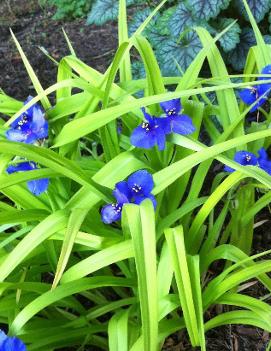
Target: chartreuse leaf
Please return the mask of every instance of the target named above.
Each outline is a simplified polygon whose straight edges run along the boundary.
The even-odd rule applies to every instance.
[[[215,91],[229,90],[231,88],[240,88],[248,85],[245,83],[241,83],[235,84],[229,83],[227,84],[223,84],[218,86],[194,89],[189,89],[180,91],[164,93],[162,94],[136,99],[130,96],[132,98],[127,99],[121,104],[117,106],[111,107],[101,111],[90,113],[85,116],[67,123],[56,138],[54,147],[58,147],[82,137],[103,126],[113,120],[129,112],[134,112],[128,117],[139,114],[138,108],[177,98],[183,97]],[[206,46],[209,48],[213,45],[213,41],[210,36],[210,45]],[[224,96],[229,97],[229,93],[225,93]],[[77,58],[71,57],[69,58],[75,60]],[[233,110],[229,108],[229,112]],[[121,88],[113,90],[116,91]],[[224,75],[227,76],[226,72]]]
[[[218,156],[219,154],[224,152],[239,145],[245,144],[251,141],[257,140],[266,137],[271,134],[271,130],[266,130],[231,139],[223,143],[219,143],[211,147],[207,147],[183,136],[174,134],[171,138],[172,141],[177,144],[193,150],[199,151],[198,152],[188,156],[184,159],[176,162],[169,166],[154,174],[155,187],[152,194],[157,194],[163,190],[189,170],[196,165],[208,159],[216,157],[220,161],[246,175],[256,179],[270,188],[271,184],[270,176],[267,173],[256,167],[244,167],[231,160],[224,156]]]
[[[247,309],[252,311],[267,322],[268,323],[270,323],[271,309],[270,305],[269,305],[263,301],[257,299],[243,294],[231,293],[227,293],[223,295],[215,302],[225,305],[224,304],[237,306],[243,308],[247,308]]]
[[[90,183],[94,184],[93,182],[79,166],[74,162],[64,157],[59,155],[51,150],[39,147],[32,145],[7,141],[0,141],[0,148],[3,148],[3,153],[10,155],[25,157],[29,159],[44,165],[50,168],[56,172],[58,172],[84,185],[89,184],[89,188],[92,189],[92,192],[104,199],[107,200],[101,192],[97,190],[97,185],[91,185]]]
[[[126,8],[126,0],[119,0],[119,7],[118,26],[118,30],[119,46],[128,41],[129,38],[128,35],[127,15]],[[123,61],[120,66],[120,83],[127,81],[132,80],[131,66],[130,57],[129,53],[127,53],[124,58]]]
[[[244,178],[247,176],[239,172],[234,172],[228,176],[215,190],[208,198],[200,210],[197,214],[193,222],[187,235],[187,249],[189,253],[197,253],[202,241],[202,239],[199,232],[205,220],[210,213],[225,194],[227,192]]]
[[[36,247],[46,240],[50,236],[59,230],[63,229],[67,224],[67,219],[65,211],[59,211],[52,214],[46,218],[33,229],[30,233],[25,236],[13,250],[9,253],[4,261],[0,266],[0,281],[2,281],[23,261],[33,250]]]
[[[82,260],[78,263],[74,265],[66,271],[63,275],[61,281],[61,285],[71,281],[77,280],[90,274],[100,269],[109,265],[123,260],[128,258],[133,257],[133,249],[132,244],[130,240],[126,240],[119,243],[114,244]]]
[[[80,229],[81,225],[85,218],[89,210],[79,209],[76,208],[72,210],[68,223],[65,235],[62,246],[61,252],[59,257],[56,271],[53,283],[51,288],[55,288],[59,282],[61,278],[67,264],[77,235]]]
[[[219,106],[220,117],[224,130],[236,119],[240,118],[240,113],[237,102],[235,94],[233,89],[227,89],[222,91],[218,91],[216,94]],[[222,57],[216,45],[212,45],[212,46],[207,54],[208,62],[213,76],[220,76],[225,77],[223,81],[226,82],[230,82],[230,78],[227,78],[228,74],[226,66]],[[196,28],[197,32],[204,47],[209,46],[212,44],[213,40],[211,36],[208,31],[203,28]],[[234,134],[236,136],[244,134],[243,127],[240,125],[235,129]]]
[[[234,311],[223,313],[222,313],[208,321],[205,325],[205,331],[215,328],[222,325],[235,324],[252,325],[252,326],[260,328],[269,332],[271,331],[270,325],[270,321],[269,324],[262,320],[263,319],[253,312],[240,310],[241,311]]]
[[[44,91],[34,71],[29,62],[22,49],[13,32],[10,30],[13,39],[20,54],[26,69],[33,84],[38,95],[44,93]],[[47,96],[43,96],[41,100],[42,104],[45,109],[49,109],[51,106]]]
[[[129,309],[125,310],[122,310],[116,313],[110,320],[108,326],[109,346],[109,350],[112,351],[117,351],[121,350],[124,351],[128,351],[128,329],[129,313]]]
[[[5,94],[1,93],[0,94],[0,112],[6,115],[12,115],[18,111],[23,105],[23,103]]]
[[[193,14],[196,18],[201,19],[208,20],[217,16],[221,10],[227,8],[229,3],[229,0],[191,0],[189,3],[190,6]]]
[[[10,327],[10,333],[14,335],[18,334],[22,328],[32,317],[38,313],[43,309],[52,304],[74,294],[96,288],[108,286],[121,286],[128,287],[133,286],[133,281],[127,279],[108,276],[101,276],[99,277],[85,278],[59,286],[55,289],[47,292],[38,297],[27,305],[21,311],[16,317]]]
[[[203,294],[203,301],[205,309],[209,307],[217,299],[229,290],[250,279],[261,276],[264,273],[270,272],[270,260],[266,260],[261,262],[256,262],[248,266],[248,265],[230,274],[226,275],[227,271],[223,271],[219,276],[212,280],[212,282],[208,285]],[[233,269],[237,266],[236,264],[230,268]],[[240,262],[238,261],[238,266],[240,266]]]
[[[152,202],[148,199],[143,201],[141,205],[128,204],[124,206],[122,215],[123,227],[127,237],[131,235],[135,258],[138,283],[138,290],[142,324],[142,332],[144,343],[143,350],[153,351],[157,351],[158,347],[158,309],[157,286],[156,250],[155,225],[155,221],[154,210]]]
[[[183,229],[182,226],[174,228],[169,228],[165,230],[165,235],[169,248],[171,255],[173,268],[176,281],[178,289],[179,297],[184,318],[185,322],[192,346],[200,346],[200,332],[195,307],[195,302],[194,300],[197,296],[197,291],[193,294],[190,274],[188,266],[184,241]],[[201,303],[198,300],[197,304],[199,307]]]

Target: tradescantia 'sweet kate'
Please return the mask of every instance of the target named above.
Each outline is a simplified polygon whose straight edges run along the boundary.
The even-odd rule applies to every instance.
[[[234,161],[244,166],[258,166],[270,175],[271,175],[271,160],[268,159],[267,151],[263,148],[261,148],[258,152],[258,157],[254,154],[250,152],[246,151],[237,151],[234,157]],[[227,172],[233,172],[235,171],[232,167],[225,166],[224,169]]]
[[[8,140],[17,142],[21,142],[29,144],[33,144],[42,145],[44,140],[44,139],[48,137],[48,123],[45,118],[45,114],[42,109],[40,105],[36,103],[22,114],[11,124],[11,128],[6,132],[6,136]],[[46,191],[49,185],[49,178],[44,178],[27,182],[27,186],[30,191],[35,195],[39,195]],[[38,169],[38,167],[36,163],[32,161],[30,162],[24,159],[16,165],[10,165],[7,169],[7,173],[23,172]],[[24,103],[25,105],[33,99],[30,95]],[[17,157],[16,160],[17,163]]]
[[[146,112],[145,108],[142,108],[142,111],[147,122],[143,122],[140,126],[136,127],[132,133],[131,138],[131,144],[137,147],[142,148],[149,149],[156,145],[158,146],[159,150],[163,150],[165,147],[166,135],[173,133],[184,135],[192,134],[195,130],[195,128],[190,117],[181,113],[182,107],[180,99],[172,99],[172,100],[165,102],[160,103],[160,105],[163,110],[165,114],[165,117],[158,117],[152,116]]]
[[[102,208],[101,213],[102,220],[105,224],[109,224],[117,221],[121,219],[122,208],[125,203],[131,203],[140,204],[143,200],[149,198],[152,202],[155,209],[156,207],[156,201],[155,197],[151,193],[152,189],[153,191],[154,184],[152,175],[146,170],[139,170],[128,177],[127,181],[122,181],[117,183],[113,191],[113,195],[116,199],[116,203],[106,205]]]
[[[254,112],[260,107],[267,101],[271,91],[271,83],[263,83],[265,84],[260,84],[255,86],[244,89],[239,93],[240,97],[244,103],[245,102],[248,106],[256,102],[257,100],[257,102],[252,108],[251,106],[250,112]],[[262,69],[261,73],[264,74],[271,74],[271,65],[267,65]],[[265,77],[259,77],[258,80],[266,80],[269,78]]]

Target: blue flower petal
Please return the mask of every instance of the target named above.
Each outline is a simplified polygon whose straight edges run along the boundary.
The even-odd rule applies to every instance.
[[[260,159],[261,160],[268,160],[268,155],[265,149],[262,147],[262,148],[258,150],[259,157],[258,160]]]
[[[249,105],[253,104],[257,99],[256,94],[257,90],[258,89],[253,87],[253,89],[249,89],[249,88],[244,89],[239,92],[239,95],[242,101]]]
[[[141,126],[136,127],[132,133],[130,138],[131,144],[137,147],[142,148],[149,149],[153,147],[156,143],[156,134],[155,130],[150,130],[148,131],[140,125]]]
[[[156,133],[156,142],[158,146],[158,148],[160,151],[165,149],[166,138],[165,133],[161,128],[157,128]]]
[[[40,108],[36,106],[33,107],[32,121],[31,128],[36,135],[37,135],[37,139],[42,139],[48,137],[48,123],[46,120],[45,121],[44,114]]]
[[[6,338],[1,346],[1,351],[27,351],[26,348],[26,347],[23,342],[19,339],[15,337],[10,337]]]
[[[122,204],[127,203],[130,201],[131,197],[132,196],[128,186],[128,183],[125,181],[120,181],[122,182],[118,182],[115,186],[115,188],[113,191],[113,196],[116,198],[117,202],[117,203]]]
[[[259,167],[269,174],[270,176],[271,174],[271,162],[268,157],[268,155],[265,149],[263,148],[261,148],[258,152],[259,155],[258,160]]]
[[[191,118],[189,116],[185,115],[178,115],[180,116],[176,116],[171,119],[172,126],[172,130],[173,132],[178,134],[185,135],[192,134],[196,129],[192,122]]]
[[[171,132],[171,118],[167,117],[163,118],[155,118],[155,124],[161,128],[165,134],[170,134]]]
[[[234,157],[234,161],[235,161],[241,165],[247,166],[248,165],[257,165],[258,161],[256,156],[252,153],[247,151],[237,151]]]
[[[271,65],[268,65],[264,67],[261,72],[263,74],[269,74],[271,75]],[[261,76],[257,79],[262,80],[270,79],[267,77],[261,77]],[[271,78],[271,76],[269,77]]]
[[[38,196],[47,190],[49,185],[49,179],[47,178],[41,178],[43,179],[39,179],[28,181],[27,184],[28,189],[35,195]]]
[[[31,107],[27,109],[25,113],[29,116],[33,117],[32,116],[34,107],[37,106],[40,108],[38,104],[36,102],[35,104],[31,106]],[[34,97],[30,95],[24,102],[24,106],[25,105],[30,102],[33,98]]]
[[[101,213],[102,221],[106,224],[110,224],[117,221],[121,219],[122,206],[118,204],[109,204],[102,207]]]
[[[225,166],[224,169],[225,172],[233,172],[236,170],[228,166]]]
[[[5,334],[6,333],[1,330],[0,331],[0,346],[1,346],[4,340],[7,339],[7,335]]]
[[[7,169],[7,173],[11,174],[11,173],[23,171],[27,171],[37,169],[37,165],[33,162],[22,162],[16,165],[10,165]]]
[[[173,99],[168,101],[162,102],[160,104],[161,107],[167,115],[177,115],[181,111],[182,107],[181,103],[180,98],[176,98],[178,99]]]
[[[6,136],[8,140],[18,142],[26,142],[27,138],[28,140],[28,135],[25,133],[21,133],[23,132],[17,129],[12,129],[12,128],[6,131]]]
[[[37,196],[41,194],[46,191],[49,185],[49,179],[47,178],[41,178],[43,179],[32,180],[27,182],[27,186],[30,191],[35,195]],[[8,174],[11,174],[16,172],[20,172],[29,171],[37,169],[37,165],[33,162],[23,162],[16,165],[10,165],[6,170]]]
[[[152,175],[147,171],[145,170],[140,170],[130,175],[127,181],[128,182],[128,186],[130,190],[134,196],[141,195],[141,194],[147,196],[150,194],[154,186],[154,183]]]

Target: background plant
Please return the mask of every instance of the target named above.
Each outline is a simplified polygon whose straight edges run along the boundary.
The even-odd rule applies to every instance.
[[[251,242],[253,237],[255,216],[270,203],[271,176],[259,167],[243,166],[233,161],[236,150],[248,150],[255,153],[262,147],[269,148],[271,139],[269,103],[259,110],[258,119],[252,123],[246,118],[251,108],[237,101],[235,90],[271,81],[268,74],[265,80],[257,81],[258,73],[271,62],[270,46],[265,44],[248,6],[246,6],[257,44],[250,48],[242,81],[234,84],[231,80],[241,76],[230,76],[216,43],[230,30],[230,26],[213,38],[203,26],[195,29],[203,47],[181,77],[163,77],[151,46],[141,34],[165,3],[160,4],[135,32],[128,37],[125,0],[119,3],[119,47],[111,64],[103,75],[81,61],[68,40],[71,54],[58,62],[57,83],[44,90],[32,69],[17,40],[13,37],[38,95],[26,105],[1,92],[0,111],[10,119],[1,119],[0,162],[0,216],[1,232],[0,285],[1,291],[0,320],[9,330],[10,335],[17,335],[27,344],[28,350],[55,350],[68,346],[83,348],[97,346],[104,350],[154,351],[161,347],[166,337],[177,331],[186,329],[192,345],[206,349],[205,332],[220,325],[231,324],[248,324],[271,332],[269,294],[259,300],[247,293],[245,283],[251,279],[258,280],[270,293],[270,260],[265,257],[270,251],[251,256]],[[141,107],[147,107],[152,114],[161,114],[159,103],[181,97],[185,113],[193,119],[196,130],[191,136],[173,134],[167,137],[167,148],[160,153],[157,148],[147,150],[131,147],[130,134],[142,121]],[[113,201],[111,193],[116,184],[140,169],[146,169],[153,174],[154,186],[152,193],[157,198],[157,210],[148,199],[140,205],[124,204],[121,222],[111,226],[103,224],[100,215],[101,207]],[[48,117],[50,134],[48,149],[6,140],[5,133],[10,124],[36,102],[42,103]],[[41,165],[41,169],[7,175],[5,170],[13,156],[24,157]],[[136,49],[144,65],[146,79],[132,80],[130,51]],[[37,198],[26,189],[27,180],[50,178],[49,190]],[[220,263],[221,272],[210,276],[206,273],[215,261]],[[211,73],[209,78],[201,77],[201,70],[206,59]],[[214,305],[221,305],[222,313],[210,316],[204,312],[211,310]],[[213,173],[215,159],[221,164],[221,172]],[[230,174],[223,171],[224,164],[237,170]],[[118,135],[117,118],[123,122],[122,132]],[[201,131],[208,135],[208,147],[202,135]],[[212,93],[214,97],[211,101],[206,93]],[[144,97],[138,98],[138,92],[144,92]]]
[[[168,76],[177,75],[182,71],[186,70],[201,48],[201,43],[193,29],[196,26],[203,26],[214,36],[231,24],[233,24],[224,36],[219,39],[218,43],[226,63],[232,66],[233,71],[241,71],[244,67],[247,54],[250,47],[256,44],[255,38],[242,2],[238,0],[231,1],[189,0],[184,1],[174,0],[167,2],[163,8],[159,11],[144,31],[144,35],[149,39],[154,49],[163,74]],[[86,0],[77,1],[69,0],[50,0],[57,8],[55,18],[67,18],[87,16],[87,24],[103,25],[107,21],[116,20],[118,15],[118,3],[113,0],[98,0],[94,1]],[[128,0],[126,5],[132,7],[129,16],[129,31],[131,35],[146,18],[156,6],[157,1]],[[270,30],[270,18],[269,14],[271,5],[269,0],[256,1],[250,0],[248,3],[255,19],[259,23],[267,43],[271,43]],[[141,63],[134,62],[134,73],[137,78],[142,77],[144,69]]]

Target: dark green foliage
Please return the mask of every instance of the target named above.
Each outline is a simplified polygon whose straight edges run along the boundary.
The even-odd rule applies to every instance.
[[[196,18],[204,20],[208,20],[215,17],[219,14],[221,10],[227,8],[229,4],[229,0],[190,0],[189,3],[189,7],[190,5],[193,14]]]
[[[91,0],[48,0],[48,3],[52,5],[56,6],[57,9],[55,15],[54,14],[54,19],[63,19],[65,18],[70,19],[80,17],[84,17],[87,12],[89,11],[93,1]]]
[[[119,6],[118,1],[114,0],[96,0],[88,16],[87,20],[87,24],[92,24],[101,25],[108,21],[111,21],[117,19],[118,15],[118,10]],[[127,6],[134,4],[135,1],[131,0],[127,0]]]
[[[164,74],[177,74],[180,67],[183,71],[191,62],[200,48],[200,42],[192,28],[199,26],[204,27],[214,36],[236,21],[218,42],[220,48],[225,54],[227,61],[237,72],[244,68],[245,60],[249,47],[255,44],[255,39],[252,31],[247,28],[249,24],[242,0],[172,0],[167,2],[160,12],[149,24],[143,33],[151,43],[155,51]],[[46,0],[57,5],[56,18],[71,17],[78,17],[88,13],[87,23],[101,25],[108,21],[116,20],[118,16],[118,0]],[[126,0],[128,6],[134,5],[129,15],[129,35],[132,35],[160,1]],[[267,28],[271,33],[271,17],[270,13],[271,0],[247,0],[253,14],[257,22],[261,22],[263,34],[267,34]]]
[[[271,2],[270,4],[270,0],[247,0],[249,6],[251,10],[256,21],[259,22],[262,20],[267,13],[270,8]],[[243,4],[241,0],[235,0],[235,5],[241,15],[244,16],[248,21],[248,17]]]
[[[240,41],[240,37],[241,29],[238,23],[235,23],[221,38],[219,41],[221,46],[225,52],[228,52],[234,49]],[[216,22],[212,23],[212,27],[215,28],[215,34],[217,34],[223,30],[231,24],[234,20],[235,19],[229,18],[219,18]]]
[[[182,36],[180,40],[170,37],[161,45],[157,51],[157,56],[160,63],[163,74],[170,76],[180,75],[181,72],[186,70],[194,58],[201,48],[201,44],[199,38],[195,32],[191,31]]]

